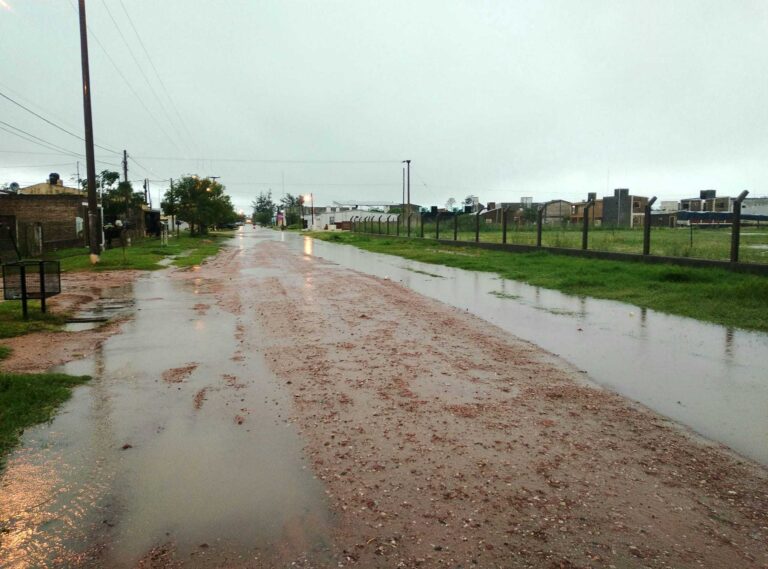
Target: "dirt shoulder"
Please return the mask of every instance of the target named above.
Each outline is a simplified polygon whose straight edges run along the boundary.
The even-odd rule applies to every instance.
[[[8,346],[13,350],[11,355],[0,363],[0,371],[22,373],[42,373],[57,365],[84,357],[90,353],[109,336],[119,331],[121,320],[117,319],[95,329],[76,332],[39,332],[0,340],[0,345]],[[61,293],[48,300],[48,309],[54,313],[85,311],[93,307],[97,301],[104,299],[130,299],[133,281],[143,272],[139,271],[106,271],[93,273],[79,272],[62,274]]]
[[[225,284],[218,294],[221,305],[246,319],[261,337],[270,367],[293,396],[293,420],[303,435],[316,474],[326,485],[329,504],[337,517],[334,548],[337,563],[367,567],[768,567],[768,483],[765,470],[717,445],[708,445],[661,417],[614,394],[591,386],[565,363],[479,319],[416,294],[395,283],[344,270],[313,257],[291,254],[283,244],[266,241],[235,264],[205,266],[198,276]],[[247,287],[237,270],[244,266],[263,269],[265,277]]]

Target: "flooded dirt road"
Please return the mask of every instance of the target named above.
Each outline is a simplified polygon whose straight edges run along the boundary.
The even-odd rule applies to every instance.
[[[417,262],[320,241],[306,245],[310,254],[372,275],[391,279],[419,293],[479,316],[513,334],[558,355],[587,373],[590,379],[670,417],[712,440],[721,442],[750,458],[768,466],[768,367],[764,361],[768,352],[768,334],[731,328],[635,307],[624,303],[574,296],[501,278],[491,273],[481,273]],[[305,244],[301,237],[288,234],[284,238],[288,246],[303,252]]]
[[[216,259],[196,270],[158,272],[135,281],[134,318],[89,357],[63,366],[66,372],[92,374],[93,382],[78,389],[53,422],[26,431],[22,447],[11,456],[0,483],[0,567],[40,567],[764,567],[768,562],[768,484],[765,469],[687,434],[676,425],[616,395],[591,386],[577,369],[479,318],[421,296],[392,281],[366,275],[312,255],[312,242],[248,228]]]

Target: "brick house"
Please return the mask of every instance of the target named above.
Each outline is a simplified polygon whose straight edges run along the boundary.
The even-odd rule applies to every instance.
[[[34,256],[45,252],[68,247],[83,246],[87,245],[87,206],[83,196],[79,195],[63,194],[42,195],[38,194],[27,195],[4,193],[0,195],[0,223],[8,227],[19,248],[22,256]]]

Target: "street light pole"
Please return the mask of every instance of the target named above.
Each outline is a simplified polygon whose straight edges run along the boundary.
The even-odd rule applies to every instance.
[[[410,236],[411,211],[410,185],[410,167],[411,159],[402,161],[406,164],[407,175],[407,211],[408,235]]]
[[[95,158],[90,89],[90,79],[88,54],[85,0],[79,0],[79,14],[83,92],[85,141],[87,178],[87,197],[88,207],[90,260],[92,264],[98,264],[101,250],[101,225],[98,213],[96,186]]]
[[[314,204],[313,193],[310,193],[311,213],[311,220],[312,228],[314,228]]]

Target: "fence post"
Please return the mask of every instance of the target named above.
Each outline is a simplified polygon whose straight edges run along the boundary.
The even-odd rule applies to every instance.
[[[438,212],[436,216],[436,240],[439,240],[439,229],[440,217],[440,213]]]
[[[457,242],[458,226],[458,215],[455,211],[453,216],[454,222],[454,231],[453,240]]]
[[[475,227],[475,242],[479,242],[480,221],[480,212],[479,210],[476,214]]]
[[[421,214],[420,215],[420,237],[423,238],[424,238],[424,217],[423,213]]]
[[[397,218],[396,221],[396,236],[400,236],[400,222],[402,217],[402,213],[399,213]]]
[[[389,235],[390,233],[390,217],[388,214],[386,222],[386,234]]]
[[[536,246],[541,248],[542,244],[542,220],[545,206],[543,206],[538,209],[537,214],[537,229]]]
[[[407,237],[411,238],[410,237],[411,233],[411,219],[412,215],[410,212],[407,217]]]
[[[746,189],[734,200],[733,211],[732,238],[731,243],[731,250],[730,261],[734,263],[738,262],[739,254],[740,231],[742,202],[749,193]]]
[[[381,225],[381,218],[384,217],[380,215],[378,219],[378,233],[381,234],[382,234]]]
[[[508,212],[509,208],[502,208],[502,243],[505,244],[507,243],[507,232],[508,216]]]
[[[587,250],[588,248],[589,217],[589,210],[593,207],[595,203],[593,200],[589,200],[586,204],[584,208],[583,228],[582,233],[582,250]]]
[[[643,227],[644,231],[643,240],[643,255],[646,256],[650,254],[651,223],[651,208],[658,197],[653,196],[646,205],[644,211],[644,222]]]

